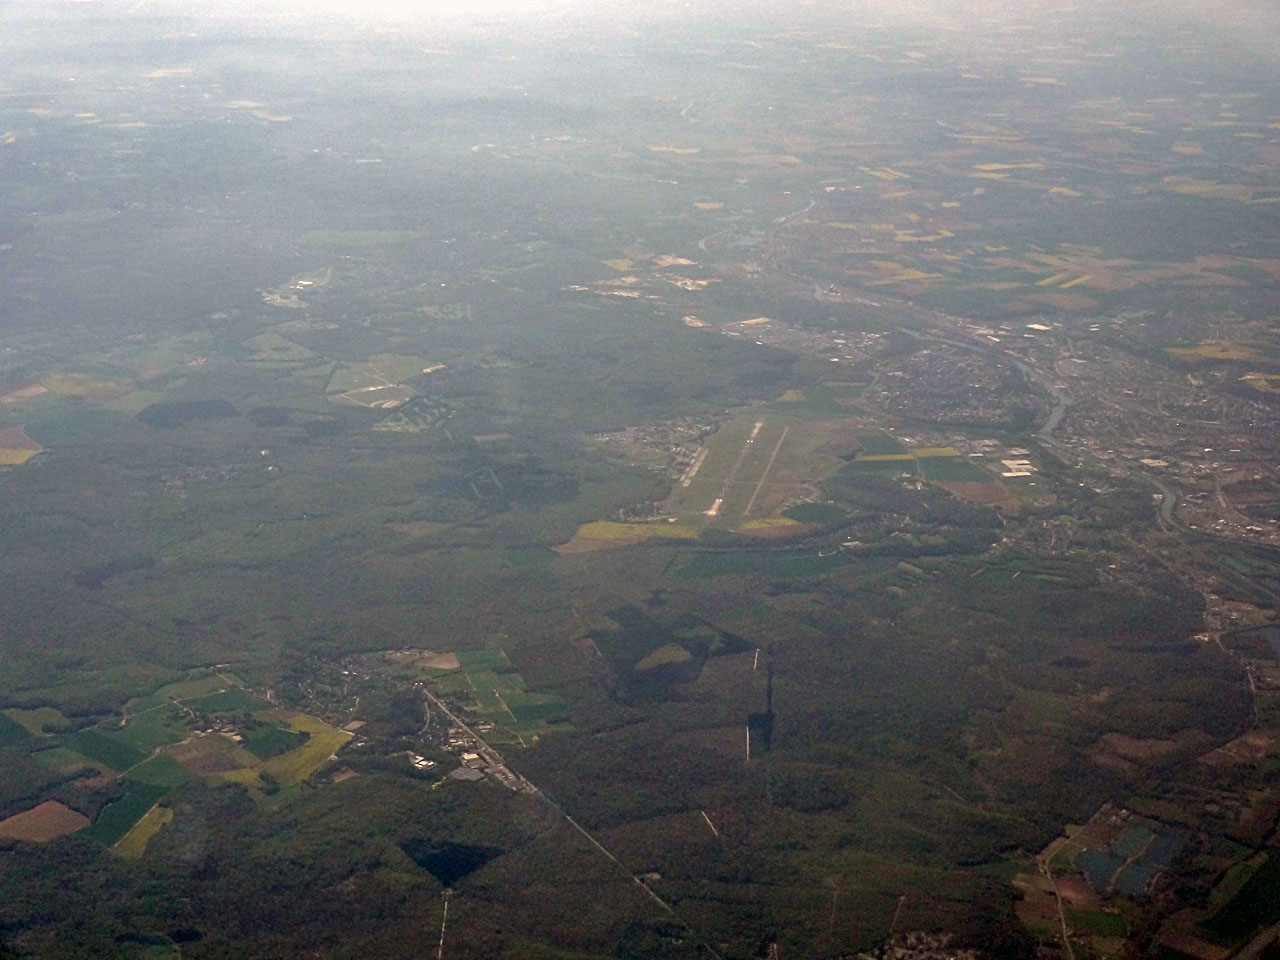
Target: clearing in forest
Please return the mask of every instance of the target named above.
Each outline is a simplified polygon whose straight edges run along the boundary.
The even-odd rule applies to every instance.
[[[47,800],[37,806],[0,821],[0,838],[14,839],[42,843],[79,831],[90,825],[88,818],[56,800]]]
[[[439,366],[421,358],[394,354],[378,354],[361,363],[339,365],[333,372],[325,392],[332,402],[354,404],[367,407],[390,409],[401,406],[417,395],[405,382],[417,376],[439,369]]]

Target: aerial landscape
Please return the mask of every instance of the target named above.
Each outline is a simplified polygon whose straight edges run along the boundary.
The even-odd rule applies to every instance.
[[[1041,960],[1280,960],[1280,12],[1263,1],[945,0],[614,5],[507,0],[480,6],[158,0],[16,0],[0,17],[0,958],[363,958]]]

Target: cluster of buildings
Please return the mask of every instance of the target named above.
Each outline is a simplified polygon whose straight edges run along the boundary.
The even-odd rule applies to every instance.
[[[412,752],[408,752],[407,756],[412,767],[416,770],[422,772],[429,772],[435,769],[439,765],[434,761]]]
[[[1029,451],[1019,449],[1009,451],[1013,455],[1021,457],[1017,459],[1002,459],[1001,464],[1005,468],[1000,475],[1005,478],[1027,477],[1032,475],[1035,471],[1035,467],[1025,457]]]
[[[532,787],[503,763],[502,758],[486,744],[463,727],[455,725],[450,727],[446,741],[449,751],[458,756],[461,765],[447,775],[451,779],[469,782],[491,779],[515,792],[532,791]],[[493,725],[485,723],[476,728],[478,732],[487,732],[493,729]]]
[[[592,435],[591,439],[595,445],[616,456],[623,457],[633,463],[648,467],[676,481],[689,469],[707,437],[717,429],[723,418],[707,416],[692,416],[626,428],[620,430]]]
[[[939,933],[924,931],[914,931],[893,935],[870,955],[870,960],[981,960],[981,953],[972,949],[961,949],[954,944],[954,936],[949,933]]]
[[[868,365],[872,357],[882,350],[888,337],[886,333],[852,330],[840,331],[795,326],[767,317],[758,317],[721,326],[720,332],[726,336],[748,338],[760,345],[766,345],[796,353],[825,358],[831,362],[853,365]]]
[[[955,423],[989,424],[993,426],[1013,425],[1017,408],[1030,408],[1029,422],[1034,422],[1047,407],[1042,397],[1026,388],[1016,370],[993,355],[942,343],[932,342],[904,356],[880,358],[875,371],[880,375],[866,393],[867,399],[888,412],[915,420],[942,424]]]

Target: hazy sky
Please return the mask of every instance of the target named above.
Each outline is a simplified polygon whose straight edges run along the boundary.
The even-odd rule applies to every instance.
[[[899,23],[904,27],[980,36],[992,20],[1024,24],[1033,30],[1037,22],[1056,21],[1059,27],[1075,15],[1091,22],[1108,19],[1158,38],[1162,30],[1192,22],[1205,38],[1225,42],[1253,62],[1280,62],[1280,0],[645,0],[641,4],[630,0],[0,0],[0,21],[6,10],[77,6],[140,16],[174,13],[197,17],[223,16],[311,21],[319,20],[387,27],[445,22],[457,27],[469,22],[526,20],[618,26],[650,20],[690,24],[703,20],[724,18],[739,25],[784,23],[815,18],[856,29],[862,19]]]

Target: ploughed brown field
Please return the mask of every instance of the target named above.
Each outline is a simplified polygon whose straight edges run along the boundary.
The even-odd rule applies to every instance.
[[[0,837],[42,843],[48,842],[61,836],[76,832],[88,826],[91,822],[88,818],[56,800],[48,800],[30,809],[0,821]]]

